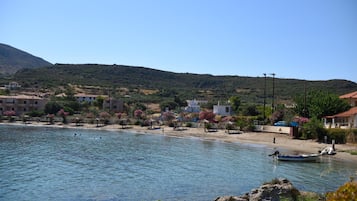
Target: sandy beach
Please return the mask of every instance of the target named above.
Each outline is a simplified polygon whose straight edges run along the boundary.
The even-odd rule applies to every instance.
[[[248,132],[233,134],[229,134],[224,130],[218,130],[214,132],[204,132],[204,128],[186,128],[175,130],[171,127],[162,126],[156,129],[148,129],[148,127],[132,126],[124,129],[119,125],[108,125],[99,127],[95,124],[84,124],[80,126],[76,126],[75,124],[57,124],[51,125],[41,122],[33,122],[25,124],[23,123],[10,123],[2,122],[0,125],[10,125],[33,126],[60,127],[58,128],[88,129],[116,131],[121,131],[136,132],[146,134],[155,134],[181,138],[188,137],[195,137],[204,140],[218,141],[230,143],[242,143],[264,145],[272,148],[273,149],[281,149],[291,153],[316,153],[326,147],[331,145],[322,143],[318,143],[313,140],[303,140],[293,139],[289,136],[285,134],[270,133],[264,132]],[[357,144],[336,144],[335,146],[337,153],[336,155],[332,156],[338,160],[348,160],[357,162],[357,155],[351,155],[348,151],[357,151]],[[275,143],[273,142],[275,137]]]

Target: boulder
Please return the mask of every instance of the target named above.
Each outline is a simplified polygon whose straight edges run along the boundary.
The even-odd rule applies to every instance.
[[[227,196],[219,197],[214,201],[279,201],[283,198],[285,200],[296,200],[297,197],[300,193],[292,184],[290,181],[284,178],[279,178],[281,179],[274,179],[270,182],[266,183],[262,185],[258,188],[256,189],[252,189],[250,192],[240,196]]]

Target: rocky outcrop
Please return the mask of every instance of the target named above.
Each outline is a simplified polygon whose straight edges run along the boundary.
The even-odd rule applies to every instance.
[[[279,201],[283,198],[285,200],[296,200],[297,197],[300,193],[292,184],[290,181],[284,178],[279,178],[281,179],[275,179],[268,183],[266,183],[260,186],[260,187],[256,189],[252,189],[250,192],[240,196],[227,196],[219,197],[214,201]]]

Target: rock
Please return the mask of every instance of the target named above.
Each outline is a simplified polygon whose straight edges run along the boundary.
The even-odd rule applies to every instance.
[[[258,188],[256,189],[252,189],[250,192],[240,196],[227,196],[219,197],[214,201],[280,201],[282,197],[285,200],[296,200],[297,197],[300,193],[292,184],[290,181],[284,178],[280,178],[282,179],[274,179],[270,182],[266,183],[262,185]]]
[[[222,196],[224,197],[219,197],[214,200],[217,201],[249,201],[249,196],[248,199],[244,199],[240,197],[232,196]]]

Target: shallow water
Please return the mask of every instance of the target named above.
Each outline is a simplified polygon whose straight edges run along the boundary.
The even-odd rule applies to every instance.
[[[328,157],[319,163],[300,163],[278,162],[274,161],[266,155],[273,152],[270,148],[258,145],[247,145],[236,143],[226,143],[214,141],[205,141],[195,138],[175,138],[158,135],[153,135],[114,131],[101,131],[77,129],[45,128],[26,126],[0,126],[0,200],[126,200],[214,200],[217,196],[228,195],[237,195],[247,192],[265,182],[277,177],[289,178],[298,189],[320,192],[332,191],[347,181],[350,176],[356,176],[357,164],[333,160]]]

